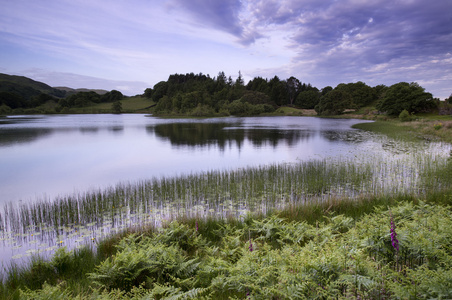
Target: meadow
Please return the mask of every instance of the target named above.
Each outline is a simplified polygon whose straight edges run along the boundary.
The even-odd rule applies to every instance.
[[[452,218],[450,205],[452,200],[452,161],[449,144],[413,141],[401,128],[397,139],[382,137],[382,155],[317,160],[290,164],[271,165],[227,171],[215,171],[122,184],[109,188],[18,206],[7,206],[1,215],[2,239],[13,241],[19,239],[36,244],[29,263],[6,266],[0,292],[4,299],[193,299],[319,299],[338,298],[383,299],[450,298],[452,289],[451,258]],[[372,125],[376,131],[385,131],[384,126],[377,122]]]

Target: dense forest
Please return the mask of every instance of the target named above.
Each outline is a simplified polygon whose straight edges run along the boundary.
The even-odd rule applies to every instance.
[[[399,115],[404,109],[411,113],[416,113],[436,109],[439,103],[439,99],[435,99],[422,87],[416,83],[400,82],[389,87],[382,85],[371,87],[362,82],[340,84],[334,88],[328,86],[320,89],[293,77],[283,80],[275,76],[270,80],[259,77],[255,77],[245,85],[244,81],[240,72],[236,80],[226,76],[224,72],[220,72],[217,77],[212,78],[208,75],[190,73],[186,74],[176,74],[169,76],[168,80],[159,82],[152,88],[146,89],[144,96],[151,99],[157,104],[155,110],[155,114],[166,114],[211,115],[215,114],[226,115],[255,115],[271,112],[281,106],[291,106],[304,109],[314,109],[320,115],[336,115],[344,113],[348,109],[356,109],[371,106],[384,113],[391,115]]]
[[[342,83],[334,87],[328,86],[320,89],[293,77],[281,80],[277,75],[270,79],[255,77],[246,84],[240,72],[235,80],[230,76],[226,76],[224,72],[219,72],[217,76],[212,78],[208,75],[191,73],[170,75],[167,81],[158,82],[151,88],[147,88],[142,96],[152,100],[149,105],[155,104],[153,112],[156,115],[218,116],[237,115],[257,115],[265,113],[271,113],[281,106],[289,106],[302,109],[314,109],[320,115],[336,115],[341,114],[348,110],[357,110],[364,107],[369,107],[383,113],[397,117],[402,111],[406,111],[410,114],[436,110],[441,102],[416,83],[399,82],[391,86],[379,85],[372,87],[360,81],[353,83]],[[102,93],[98,91],[88,90],[83,91],[57,88],[53,88],[45,84],[34,81],[25,77],[0,74],[0,107],[11,109],[21,109],[37,107],[49,101],[56,102],[55,112],[65,112],[72,108],[86,107],[98,103],[114,103],[120,101],[125,97],[121,92],[114,90]],[[452,105],[452,96],[445,100]]]

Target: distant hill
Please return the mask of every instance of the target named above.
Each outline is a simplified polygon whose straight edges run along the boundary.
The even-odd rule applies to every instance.
[[[100,95],[106,94],[108,92],[107,90],[97,89],[91,89],[81,88],[75,89],[67,87],[52,87],[55,89],[61,90],[66,92],[68,95],[73,94],[80,92],[89,92],[91,91],[95,92]]]
[[[93,91],[100,95],[106,94],[109,91],[100,89],[90,89],[80,88],[76,89],[68,87],[52,87],[42,82],[36,81],[24,76],[20,76],[4,74],[0,73],[0,92],[10,92],[15,93],[23,97],[23,98],[28,99],[34,96],[39,96],[41,93],[53,96],[59,98],[63,98],[70,95],[80,92],[88,92]]]
[[[4,74],[0,73],[0,106],[5,105],[11,108],[29,108],[38,106],[50,100],[59,101],[59,99],[66,98],[80,92],[94,92],[100,95],[108,94],[108,91],[99,89],[75,89],[67,87],[52,87],[44,83],[22,76]]]
[[[65,92],[51,87],[44,83],[36,81],[26,77],[22,76],[9,75],[0,73],[0,92],[4,92],[16,94],[26,100],[30,100],[34,97],[37,97],[42,94],[46,94],[54,97],[61,98],[66,96]]]

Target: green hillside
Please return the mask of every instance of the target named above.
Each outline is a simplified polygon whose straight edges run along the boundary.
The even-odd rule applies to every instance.
[[[64,97],[66,92],[51,87],[45,83],[39,82],[23,76],[19,76],[3,74],[0,73],[0,92],[14,92],[24,96],[25,98],[29,98],[33,96],[38,96],[42,93],[50,95],[57,97]]]

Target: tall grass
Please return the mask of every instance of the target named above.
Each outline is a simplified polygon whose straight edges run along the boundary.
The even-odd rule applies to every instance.
[[[321,207],[327,202],[329,206],[348,198],[354,202],[397,195],[413,195],[422,196],[434,192],[438,193],[451,188],[450,160],[446,151],[450,151],[450,146],[430,143],[422,146],[411,144],[396,143],[389,139],[382,142],[383,152],[355,157],[341,157],[335,160],[324,159],[290,164],[280,164],[246,168],[235,170],[221,170],[171,177],[165,177],[131,183],[123,183],[107,189],[89,191],[55,199],[17,205],[6,204],[0,214],[1,239],[15,245],[23,250],[28,246],[28,254],[50,255],[59,247],[66,246],[72,249],[96,242],[125,229],[132,230],[142,227],[159,227],[168,220],[182,217],[203,219],[243,218],[248,214],[266,214],[272,211],[307,206],[314,215],[316,206]],[[24,256],[23,252],[12,257],[18,259]]]

